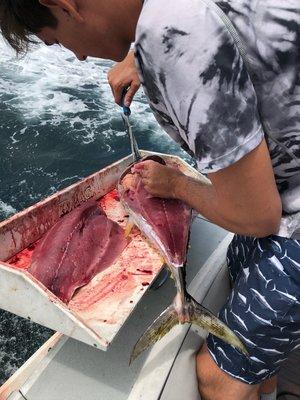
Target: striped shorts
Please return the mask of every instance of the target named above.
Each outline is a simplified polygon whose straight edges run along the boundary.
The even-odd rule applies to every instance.
[[[209,335],[207,342],[210,353],[219,367],[228,374],[248,384],[256,384],[278,373],[281,365],[286,359],[291,351],[300,346],[300,241],[277,236],[272,236],[260,239],[236,235],[229,247],[227,257],[229,271],[233,284],[233,290],[219,316],[241,339],[248,349],[250,357],[246,357],[232,347],[216,337]]]

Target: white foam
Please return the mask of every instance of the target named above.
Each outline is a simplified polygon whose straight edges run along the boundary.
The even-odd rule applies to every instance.
[[[4,214],[5,217],[9,217],[11,215],[16,213],[18,211],[15,208],[10,205],[6,203],[1,200],[0,201],[0,212]]]
[[[3,101],[21,112],[25,119],[32,119],[43,116],[43,114],[57,118],[66,114],[71,114],[75,115],[83,112],[89,109],[84,100],[76,97],[76,93],[70,94],[74,89],[86,90],[87,87],[92,87],[96,91],[103,78],[95,61],[81,63],[68,51],[59,47],[50,49],[45,46],[41,46],[30,53],[24,58],[17,60],[13,52],[9,51],[6,44],[0,40],[0,56],[2,63],[1,67],[4,73],[0,79],[0,94],[10,94],[10,98]],[[52,118],[48,118],[51,122]]]
[[[78,61],[72,53],[62,48],[55,46],[50,48],[43,45],[36,48],[24,58],[17,60],[14,54],[4,42],[0,40],[0,101],[18,112],[21,118],[25,119],[25,125],[36,125],[36,137],[40,131],[39,127],[50,125],[58,127],[63,123],[64,135],[71,135],[76,140],[83,144],[92,143],[101,133],[106,151],[113,151],[109,138],[116,136],[124,136],[119,107],[115,104],[107,78],[107,73],[113,62],[91,58],[84,62]],[[161,147],[163,151],[174,153],[186,157],[186,153],[180,150],[178,145],[174,143],[158,125],[141,90],[136,94],[132,107],[132,120],[135,124],[137,132],[152,132],[148,139],[156,147]],[[15,132],[11,138],[13,145],[21,140],[20,136],[23,132]]]

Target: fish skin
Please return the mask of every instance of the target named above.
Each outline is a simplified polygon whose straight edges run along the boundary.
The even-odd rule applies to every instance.
[[[154,321],[146,330],[139,339],[135,345],[131,354],[129,364],[130,366],[134,361],[142,352],[146,350],[153,345],[163,337],[175,326],[179,323],[178,315],[173,304],[172,304],[164,310]]]
[[[150,326],[146,330],[135,345],[130,358],[130,364],[145,350],[158,341],[176,325],[179,323],[192,323],[204,329],[238,349],[243,355],[248,355],[248,351],[242,341],[221,321],[218,318],[189,295],[186,290],[185,277],[185,260],[176,264],[170,260],[169,255],[162,242],[154,230],[144,217],[135,212],[124,199],[124,195],[125,189],[122,183],[125,176],[131,172],[132,165],[125,170],[120,179],[118,185],[118,190],[121,202],[129,215],[131,220],[141,231],[163,256],[170,271],[175,281],[175,285],[177,290],[177,294],[172,304],[160,314]],[[143,161],[150,158],[145,157]]]
[[[244,355],[249,356],[248,350],[242,341],[237,336],[234,332],[230,330],[226,324],[221,321],[207,309],[191,297],[190,300],[190,311],[189,309],[190,322],[198,326],[203,329],[205,329],[211,333],[215,336],[221,339],[230,344],[237,349]]]

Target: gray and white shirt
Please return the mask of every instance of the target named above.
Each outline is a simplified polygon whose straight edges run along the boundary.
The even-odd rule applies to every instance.
[[[205,174],[218,171],[231,165],[256,148],[265,136],[267,141],[277,184],[282,199],[284,212],[280,235],[289,237],[300,228],[300,32],[300,0],[237,0],[227,1],[197,0],[145,0],[136,33],[135,52],[137,63],[145,93],[156,118],[166,132],[196,159],[199,170]]]

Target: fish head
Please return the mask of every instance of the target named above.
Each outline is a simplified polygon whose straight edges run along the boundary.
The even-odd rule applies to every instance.
[[[125,176],[129,174],[133,175],[132,171],[132,167],[136,164],[146,161],[151,160],[159,163],[163,165],[167,165],[166,164],[165,160],[161,157],[157,155],[151,155],[143,157],[140,161],[130,164],[123,172],[120,177],[118,182],[118,186],[121,184]]]
[[[174,199],[163,199],[151,196],[143,186],[141,178],[133,169],[134,164],[131,164],[123,173],[120,178],[118,184],[118,190],[121,202],[129,215],[132,223],[136,225],[151,243],[160,253],[171,270],[177,267],[181,267],[185,264],[191,219],[191,208],[181,201]],[[167,163],[160,156],[154,155],[143,158],[141,162],[151,160],[165,165]]]

